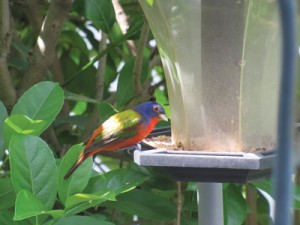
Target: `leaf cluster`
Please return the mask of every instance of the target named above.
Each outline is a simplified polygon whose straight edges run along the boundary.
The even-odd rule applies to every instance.
[[[0,218],[1,224],[12,224],[20,221],[24,224],[68,224],[81,222],[82,223],[97,224],[101,221],[105,224],[112,224],[105,216],[97,218],[87,215],[77,215],[91,208],[96,208],[105,201],[108,206],[101,206],[110,209],[118,196],[132,190],[150,178],[149,174],[130,167],[116,170],[102,174],[92,176],[92,157],[85,161],[67,181],[62,178],[83,149],[82,144],[73,145],[61,160],[55,157],[50,146],[38,136],[49,127],[61,109],[64,101],[64,94],[62,88],[56,83],[46,81],[38,84],[29,89],[16,103],[10,115],[7,114],[6,109],[1,102],[0,109],[1,115],[5,115],[1,119],[1,125],[3,134],[0,138],[2,144],[1,149],[2,157],[5,149],[9,149],[9,155],[5,155],[9,162],[10,170],[3,168],[4,173],[0,179],[1,186],[0,191]],[[139,201],[147,196],[149,202],[154,195],[150,192],[134,190],[135,194],[140,195]],[[122,195],[125,199],[123,205],[124,211],[131,215],[134,210],[128,211],[128,204],[135,204],[129,200],[133,197]],[[165,204],[172,210],[172,204],[165,200]],[[155,216],[159,219],[161,214],[154,211]],[[170,215],[163,218],[170,219]]]

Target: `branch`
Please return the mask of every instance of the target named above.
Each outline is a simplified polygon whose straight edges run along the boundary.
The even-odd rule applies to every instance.
[[[65,150],[60,144],[58,140],[54,129],[53,126],[50,126],[43,132],[41,136],[47,143],[48,144],[52,146],[56,154],[60,156],[63,156],[65,152]]]
[[[155,91],[154,86],[151,85],[151,81],[152,80],[148,79],[144,83],[142,92],[133,99],[126,105],[125,109],[128,109],[133,107],[136,106],[136,105],[146,101],[150,101],[148,100],[153,97],[154,91]]]
[[[149,66],[149,71],[151,71],[155,66],[160,65],[161,65],[161,59],[159,54],[155,56],[154,56],[152,60],[150,61]]]
[[[43,22],[44,19],[39,10],[39,4],[38,0],[23,0],[21,3],[24,9],[25,10],[23,10],[32,27],[33,31],[36,36],[38,36],[42,26]],[[59,59],[58,58],[55,54],[53,62],[50,68],[51,73],[53,74],[54,80],[62,84],[64,83],[64,77],[60,63]],[[60,114],[65,116],[69,114],[70,110],[69,107],[68,102],[65,102],[63,106],[62,110]]]
[[[12,37],[12,33],[11,28],[9,4],[8,0],[2,0],[0,4],[0,90],[1,90],[0,94],[0,98],[8,108],[9,110],[12,109],[12,108],[15,103],[17,98],[15,89],[14,88],[8,68],[7,59],[9,54]]]
[[[20,92],[21,94],[33,85],[43,80],[45,74],[49,67],[52,63],[54,59],[55,54],[55,50],[59,35],[65,19],[72,4],[72,0],[52,0],[46,17],[44,21],[38,37],[37,42],[34,48],[33,53],[29,58],[29,67],[22,80],[20,88]]]
[[[135,92],[136,90],[136,95],[140,95],[142,92],[143,91],[141,81],[141,75],[143,60],[144,50],[147,43],[149,33],[150,29],[148,24],[146,20],[143,25],[140,38],[139,43],[138,51],[136,57],[133,72],[134,82]]]
[[[96,76],[96,90],[95,99],[100,102],[101,101],[103,100],[104,86],[104,79],[106,67],[106,61],[107,55],[105,54],[101,59],[100,57]],[[99,52],[107,48],[107,36],[103,31],[102,34],[101,40],[99,44]]]
[[[106,58],[106,54],[98,60],[98,67],[96,75],[96,88],[95,99],[99,102],[103,101],[104,83],[104,79],[106,67]],[[94,129],[99,125],[100,117],[98,107],[98,105],[94,103],[93,108],[89,120],[83,133],[81,137],[81,141],[85,141],[91,134]],[[99,52],[101,52],[105,49],[107,48],[107,36],[106,34],[102,32],[102,36],[99,45]]]
[[[23,10],[28,20],[32,27],[33,31],[36,36],[38,36],[39,33],[44,19],[42,15],[40,13],[38,0],[26,0],[19,3],[24,7],[24,10]]]
[[[43,17],[40,13],[38,0],[26,0],[21,3],[22,4],[24,8],[24,12],[29,21],[31,25],[35,35],[38,36],[42,26],[44,18]],[[53,62],[51,66],[50,70],[54,77],[55,81],[57,81],[61,84],[65,83],[64,82],[64,76],[61,67],[59,59],[58,58],[55,54]],[[68,107],[65,107],[67,112]]]
[[[119,0],[112,0],[113,5],[115,10],[116,20],[120,27],[121,31],[123,35],[126,34],[129,27],[129,24],[128,17],[125,13],[124,10],[119,2]],[[136,57],[137,51],[135,44],[132,40],[127,40],[126,42],[129,48],[132,55]]]

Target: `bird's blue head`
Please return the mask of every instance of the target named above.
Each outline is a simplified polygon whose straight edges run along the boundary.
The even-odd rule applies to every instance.
[[[150,101],[143,103],[136,106],[133,109],[137,112],[144,116],[148,119],[155,119],[161,120],[168,121],[164,108],[159,104],[155,102],[151,101]]]

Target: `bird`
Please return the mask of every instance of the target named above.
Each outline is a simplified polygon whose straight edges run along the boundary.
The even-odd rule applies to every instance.
[[[84,149],[79,156],[77,160],[68,171],[64,177],[66,181],[78,167],[88,158],[102,151],[116,151],[120,149],[135,145],[142,140],[147,137],[154,128],[159,121],[168,121],[164,108],[159,104],[154,101],[147,101],[136,106],[131,109],[126,110],[118,113],[110,117],[105,121],[95,130],[90,138],[87,142]]]

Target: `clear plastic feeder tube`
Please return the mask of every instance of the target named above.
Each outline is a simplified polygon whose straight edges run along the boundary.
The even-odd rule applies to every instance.
[[[276,140],[280,55],[280,29],[277,10],[277,4],[275,0],[264,1],[260,0],[228,0],[224,1],[212,0],[155,0],[151,1],[139,0],[157,43],[166,76],[169,99],[171,107],[172,133],[173,142],[183,144],[184,148],[190,150],[229,151],[248,151],[259,148],[273,149]]]

